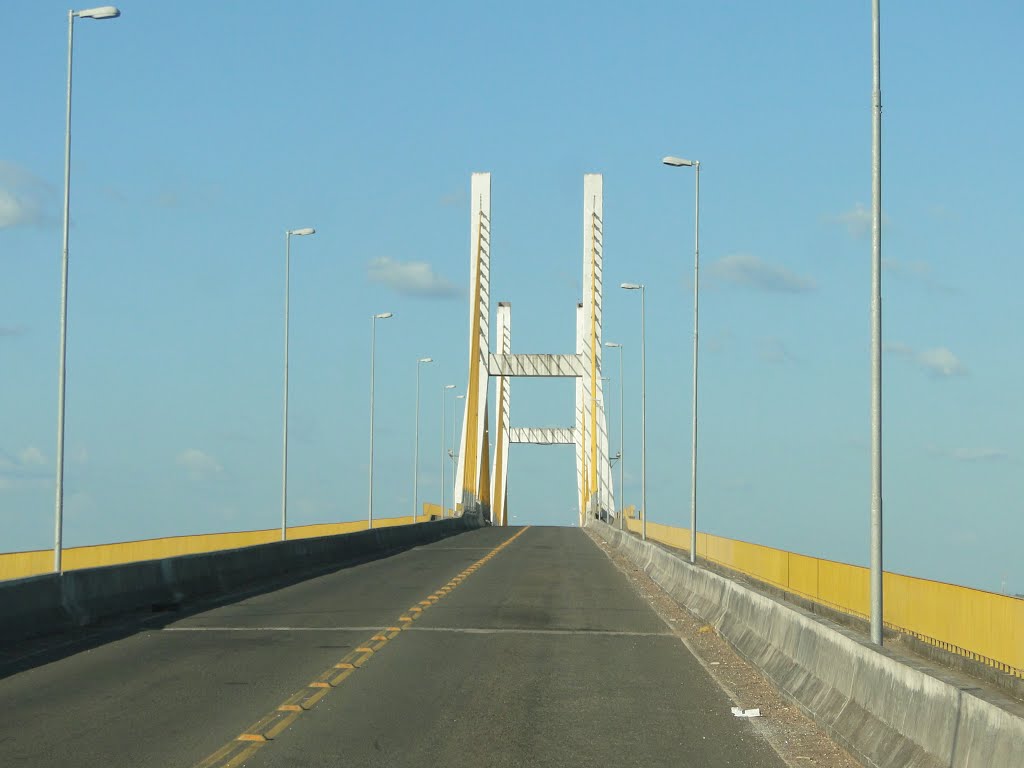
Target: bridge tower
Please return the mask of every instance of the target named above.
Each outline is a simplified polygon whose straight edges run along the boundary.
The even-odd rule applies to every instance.
[[[590,517],[611,518],[616,512],[608,445],[601,365],[602,360],[603,178],[599,173],[584,175],[583,249],[583,297],[576,307],[576,349],[574,354],[513,354],[511,347],[511,304],[498,303],[495,352],[490,352],[490,173],[473,173],[471,184],[470,323],[469,377],[455,488],[456,512],[479,512],[496,525],[507,525],[507,469],[509,446],[514,443],[575,445],[580,526]],[[513,427],[510,420],[511,378],[526,376],[576,379],[575,426],[541,427]],[[495,378],[496,429],[493,468],[489,464],[488,383]]]

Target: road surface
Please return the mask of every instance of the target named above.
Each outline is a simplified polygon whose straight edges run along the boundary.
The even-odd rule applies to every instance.
[[[153,768],[242,765],[266,768],[342,766],[432,767],[527,766],[639,766],[777,768],[783,764],[749,721],[732,717],[730,700],[598,547],[578,528],[484,528],[271,591],[200,610],[154,615],[113,637],[0,664],[0,752],[2,765]]]

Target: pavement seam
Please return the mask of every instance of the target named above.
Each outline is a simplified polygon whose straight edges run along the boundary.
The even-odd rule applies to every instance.
[[[445,597],[461,583],[528,530],[527,526],[490,551],[484,556],[466,568],[440,588],[402,613],[395,624],[373,630],[374,634],[300,690],[294,693],[283,702],[203,760],[196,764],[194,768],[235,768],[241,765],[260,749],[278,736],[305,712],[311,709],[331,691],[366,663],[395,637],[405,630],[428,609]]]

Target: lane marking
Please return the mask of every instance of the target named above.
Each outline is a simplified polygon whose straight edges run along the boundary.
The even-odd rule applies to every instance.
[[[650,632],[581,628],[546,629],[540,628],[508,627],[442,627],[411,626],[399,631],[418,632],[440,632],[478,634],[503,634],[574,635],[615,636],[632,637],[675,637],[674,632]],[[319,632],[323,631],[340,632],[371,631],[378,629],[374,627],[270,627],[220,627],[180,628],[172,631],[221,632]],[[351,668],[353,664],[346,662],[335,664],[335,668]],[[371,648],[360,648],[356,650],[373,652]]]
[[[410,627],[408,631],[472,634],[504,634],[570,636],[600,636],[623,637],[676,637],[672,632],[646,632],[592,629],[545,629],[523,628],[488,628],[466,627],[421,627]]]
[[[340,684],[402,632],[419,628],[411,626],[425,611],[448,595],[458,585],[528,530],[528,526],[518,531],[447,583],[448,591],[437,590],[402,613],[396,622],[399,626],[355,628],[297,627],[166,627],[163,631],[369,631],[374,634],[317,677],[239,735],[197,764],[194,768],[237,768],[268,743],[273,740],[305,712],[311,709],[336,686]]]
[[[302,627],[280,626],[239,627],[219,626],[204,626],[202,627],[166,627],[161,630],[167,632],[222,632],[229,631],[233,632],[262,631],[299,631],[318,632],[322,631],[329,632],[354,632],[379,631],[380,627],[376,626],[330,627]]]

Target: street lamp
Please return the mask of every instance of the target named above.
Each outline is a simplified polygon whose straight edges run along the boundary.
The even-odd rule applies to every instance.
[[[453,401],[452,428],[452,448],[450,453],[453,463],[452,477],[453,489],[453,497],[452,501],[453,507],[453,516],[455,515],[455,511],[457,504],[455,497],[456,491],[455,487],[457,476],[457,456],[455,452],[455,448],[457,443],[456,430],[456,421],[458,408],[456,403]],[[464,400],[465,394],[455,396],[454,400]]]
[[[418,503],[418,458],[419,436],[420,394],[420,369],[422,364],[428,364],[433,362],[432,357],[425,357],[417,360],[416,373],[416,403],[415,426],[414,457],[414,478],[413,509],[412,522],[416,523],[417,519]]]
[[[872,1],[873,58],[872,129],[872,279],[871,324],[872,332],[871,351],[872,369],[871,373],[872,469],[870,544],[870,636],[872,644],[883,645],[883,510],[882,487],[882,302],[881,291],[882,271],[881,248],[882,221],[881,200],[882,191],[881,176],[881,134],[880,7],[879,0]]]
[[[624,390],[623,367],[623,345],[620,343],[610,342],[606,342],[604,347],[618,349],[619,353],[619,362],[620,374],[619,378],[620,400],[620,436],[619,451],[620,481],[619,486],[620,492],[619,518],[620,530],[624,529],[624,523],[623,519],[624,515],[624,471],[623,467],[624,447],[624,423],[623,416],[624,412],[623,408]]]
[[[64,441],[67,319],[69,252],[70,170],[73,40],[74,18],[79,17],[99,20],[115,18],[121,14],[115,6],[103,6],[76,12],[68,10],[68,55],[66,97],[66,121],[64,177],[64,199],[62,245],[62,273],[60,319],[58,394],[55,494],[54,572],[62,573],[63,482],[64,468]]]
[[[663,158],[663,164],[674,167],[695,167],[695,222],[694,277],[694,320],[693,343],[693,382],[691,468],[691,503],[690,526],[690,563],[696,563],[697,519],[697,453],[698,339],[698,298],[699,276],[699,194],[700,162],[670,156]]]
[[[387,312],[371,315],[371,365],[370,388],[370,432],[369,449],[370,453],[369,466],[368,520],[368,529],[372,529],[373,525],[373,476],[374,454],[374,378],[375,356],[375,328],[376,320],[393,318],[393,313]]]
[[[446,404],[446,392],[455,388],[455,384],[443,385],[442,392],[442,408],[441,431],[440,477],[441,503],[441,518],[445,517],[445,503],[444,474],[446,447],[446,418],[445,414]]]
[[[642,468],[641,503],[642,539],[646,541],[647,510],[646,505],[646,402],[645,343],[645,288],[644,284],[622,283],[621,288],[628,290],[639,290],[641,294],[641,348],[642,404],[641,416],[642,428],[642,441],[641,458]]]
[[[289,310],[290,288],[290,236],[306,236],[316,234],[313,227],[286,231],[286,264],[284,326],[284,360],[283,411],[282,490],[281,541],[286,540],[287,524],[287,469],[288,447],[288,416],[289,394]]]

